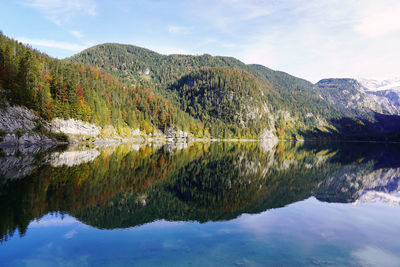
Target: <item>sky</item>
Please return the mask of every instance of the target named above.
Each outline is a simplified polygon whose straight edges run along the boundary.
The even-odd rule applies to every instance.
[[[148,48],[162,54],[191,54],[196,55],[207,54],[235,57],[246,63],[256,63],[315,82],[323,78],[338,77],[352,78],[357,77],[379,79],[400,77],[400,1],[395,0],[244,0],[114,0],[16,0],[1,2],[0,15],[0,30],[6,35],[57,58],[65,58],[94,45],[109,42],[130,44]]]

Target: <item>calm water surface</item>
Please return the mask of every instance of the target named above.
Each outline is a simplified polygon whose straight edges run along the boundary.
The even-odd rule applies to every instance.
[[[392,144],[350,143],[341,144],[281,143],[273,147],[266,143],[221,143],[210,144],[201,143],[169,145],[124,144],[116,146],[92,147],[72,147],[47,151],[36,148],[4,148],[0,160],[0,266],[261,266],[400,266],[400,146]]]

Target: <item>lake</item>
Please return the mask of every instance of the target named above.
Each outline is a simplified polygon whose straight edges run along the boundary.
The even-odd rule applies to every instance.
[[[0,266],[320,266],[400,266],[400,145],[379,143],[309,143],[281,142],[274,146],[261,142],[217,142],[213,143],[141,144],[126,144],[102,146],[65,147],[46,150],[42,148],[3,148],[0,158]]]

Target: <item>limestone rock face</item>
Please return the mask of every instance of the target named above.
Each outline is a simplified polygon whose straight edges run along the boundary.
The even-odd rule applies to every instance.
[[[137,129],[132,129],[131,131],[131,135],[134,136],[141,136],[142,134],[142,133],[139,128],[135,128]]]
[[[273,129],[269,129],[265,128],[264,129],[260,135],[260,139],[264,140],[268,140],[269,141],[275,145],[278,141],[278,139]]]
[[[4,109],[0,109],[0,132],[2,133],[0,137],[0,144],[10,145],[14,145],[49,144],[55,142],[50,138],[44,134],[39,130],[42,126],[44,129],[48,129],[49,127],[48,123],[42,120],[37,116],[30,110],[24,107],[20,106],[11,106],[6,104]]]
[[[24,107],[18,106],[9,106],[7,104],[5,109],[0,109],[0,129],[6,132],[14,132],[20,129],[27,131],[32,131],[36,126],[36,122],[40,119],[33,112],[28,109]]]
[[[72,119],[64,120],[66,119],[55,118],[51,123],[51,131],[57,133],[64,133],[68,135],[82,135],[86,136],[95,137],[99,135],[101,131],[101,127],[97,126],[93,124],[83,122],[79,120]]]
[[[170,128],[166,130],[164,134],[165,134],[166,138],[173,139],[186,139],[190,136],[189,135],[188,133],[181,130],[175,130],[174,128],[170,127]]]

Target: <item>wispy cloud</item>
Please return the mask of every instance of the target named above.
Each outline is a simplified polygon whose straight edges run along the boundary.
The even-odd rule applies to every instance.
[[[35,15],[40,15],[62,26],[55,29],[53,37],[39,37],[48,35],[36,31],[37,39],[20,39],[24,42],[44,47],[57,48],[56,53],[68,56],[70,50],[75,52],[87,47],[83,40],[90,38],[97,43],[104,42],[115,42],[119,40],[153,49],[163,54],[180,53],[224,55],[236,57],[248,63],[258,63],[314,81],[327,77],[356,76],[375,78],[386,76],[398,76],[400,64],[400,21],[397,17],[400,12],[400,0],[287,0],[283,1],[271,0],[195,0],[181,1],[177,0],[165,1],[156,0],[136,1],[58,0],[17,0],[25,6],[36,10]],[[88,16],[97,23],[85,23],[82,28],[80,26]],[[43,50],[54,54],[54,49]],[[100,10],[110,10],[103,15]],[[34,38],[31,34],[20,34]],[[60,35],[60,28],[65,31]],[[43,40],[48,38],[58,41]]]
[[[366,6],[363,10],[361,18],[359,23],[355,25],[353,29],[357,32],[364,35],[368,37],[378,37],[392,33],[399,32],[400,30],[400,21],[399,17],[400,11],[400,3],[397,1],[390,4],[383,2],[376,2]]]
[[[46,17],[54,23],[59,25],[69,21],[74,15],[79,14],[94,16],[96,15],[96,4],[94,0],[24,0],[22,3],[23,5],[34,8],[38,10],[43,13]]]
[[[400,257],[390,251],[381,248],[369,246],[366,246],[366,247],[356,250],[351,253],[351,255],[359,260],[362,266],[389,266],[387,267],[395,266],[399,266],[400,264]]]
[[[168,27],[168,32],[172,34],[179,34],[186,35],[190,33],[190,29],[186,27],[181,26],[177,26],[171,25]]]
[[[64,233],[64,238],[69,239],[73,238],[77,233],[78,232],[74,230],[70,230],[70,231],[65,234]]]
[[[255,0],[246,1],[234,0],[217,0],[210,11],[204,8],[210,5],[194,1],[196,5],[191,9],[197,11],[191,14],[199,18],[209,25],[213,23],[213,30],[217,29],[215,45],[222,41],[236,44],[230,53],[247,63],[259,63],[275,69],[283,70],[315,82],[324,77],[337,76],[353,77],[357,75],[377,78],[386,75],[391,76],[399,69],[400,52],[392,47],[400,46],[400,21],[397,16],[400,12],[400,3],[396,0],[350,0],[345,2],[338,0],[306,0],[269,1]]]
[[[72,30],[70,31],[71,35],[72,35],[77,38],[79,39],[83,38],[83,34],[80,32],[76,30]]]
[[[82,45],[73,43],[56,41],[52,40],[37,39],[33,39],[21,37],[19,38],[15,38],[20,42],[34,46],[39,46],[53,48],[60,49],[77,52],[85,49],[90,45]]]
[[[238,0],[221,0],[222,4],[229,9],[240,10],[241,15],[237,18],[240,20],[248,20],[255,19],[257,18],[266,16],[272,13],[273,7],[272,5],[267,2],[269,1],[250,0],[246,1]]]
[[[238,23],[246,22],[264,17],[271,14],[273,6],[268,1],[250,0],[246,1],[238,0],[221,0],[217,1],[203,0],[192,1],[191,8],[197,16],[201,17],[214,25],[220,30],[226,32],[231,32],[237,29]]]

